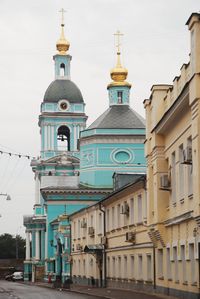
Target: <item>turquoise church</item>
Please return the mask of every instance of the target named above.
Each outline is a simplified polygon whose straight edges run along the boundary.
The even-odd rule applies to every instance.
[[[113,173],[132,173],[141,174],[145,173],[144,143],[145,137],[145,125],[144,120],[138,113],[131,109],[129,102],[131,85],[126,80],[128,72],[121,64],[120,57],[121,53],[118,45],[116,67],[111,70],[111,76],[112,82],[107,86],[108,92],[109,108],[88,127],[86,126],[87,117],[85,113],[85,103],[81,91],[71,79],[70,73],[71,57],[68,53],[70,45],[64,34],[64,22],[61,26],[61,35],[56,45],[57,49],[57,54],[53,56],[55,68],[55,78],[46,91],[41,106],[41,113],[39,117],[39,123],[41,139],[41,148],[40,157],[32,160],[31,166],[35,176],[35,202],[32,215],[24,216],[24,225],[26,229],[26,258],[24,262],[24,280],[39,280],[52,281],[58,279],[64,281],[70,277],[71,263],[70,250],[72,237],[68,216],[73,213],[104,198],[113,190]]]

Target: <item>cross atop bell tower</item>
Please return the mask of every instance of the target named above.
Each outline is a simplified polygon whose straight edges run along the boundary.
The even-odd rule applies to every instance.
[[[59,11],[61,14],[61,26],[64,26],[64,13],[66,12],[63,8]]]
[[[125,34],[122,34],[118,29],[116,33],[114,33],[115,41],[117,49],[117,52],[121,53],[120,52],[120,45],[121,47],[120,38],[121,37]]]

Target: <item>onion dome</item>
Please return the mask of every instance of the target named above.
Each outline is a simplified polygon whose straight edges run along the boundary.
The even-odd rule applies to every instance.
[[[70,46],[70,45],[69,41],[65,38],[64,32],[64,28],[65,24],[64,25],[64,20],[63,13],[64,15],[64,11],[63,9],[61,10],[62,14],[61,31],[61,35],[59,40],[57,41],[56,45],[57,51],[58,49],[59,54],[64,55],[65,55],[68,50]]]
[[[131,84],[125,81],[127,77],[128,73],[128,70],[122,66],[120,56],[121,56],[120,47],[119,41],[118,40],[117,49],[118,47],[117,54],[117,61],[116,65],[112,70],[111,68],[110,74],[111,78],[113,81],[108,86],[108,87],[113,86],[127,86],[131,87]],[[123,35],[118,31],[115,35],[119,36],[118,37],[118,39],[120,35]]]

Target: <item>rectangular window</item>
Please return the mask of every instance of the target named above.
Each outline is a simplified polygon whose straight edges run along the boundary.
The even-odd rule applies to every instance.
[[[163,277],[163,249],[158,249],[158,277],[161,278]]]
[[[194,244],[189,244],[189,250],[190,266],[190,274],[191,282],[192,284],[196,283],[196,265],[194,253]]]
[[[110,257],[108,257],[107,260],[107,275],[109,279],[110,277],[110,273],[111,275],[110,270]]]
[[[98,225],[98,229],[100,234],[102,234],[102,225],[103,227],[102,218],[102,213],[99,213],[98,222],[99,222]]]
[[[123,100],[123,92],[122,91],[118,91],[117,93],[118,99],[118,103],[121,104],[122,104]]]
[[[76,235],[76,222],[74,220],[74,238],[75,240],[77,236]]]
[[[127,226],[128,225],[128,221],[129,217],[128,218],[129,214],[129,210],[127,213],[128,214],[124,214],[124,226]],[[127,201],[125,201],[124,204],[124,208],[127,207],[128,207],[128,209],[130,208],[129,207],[127,203]]]
[[[143,262],[142,255],[139,255],[138,258],[138,278],[139,280],[143,280]]]
[[[176,161],[175,152],[173,152],[171,158],[171,180],[172,196],[172,203],[175,203],[176,201]]]
[[[85,237],[86,236],[87,228],[87,223],[86,218],[83,218],[82,221],[82,225],[83,223],[82,228],[82,237]]]
[[[135,263],[134,256],[131,256],[131,274],[130,272],[131,276],[131,279],[135,278],[134,274],[135,276],[135,270],[134,272],[135,268]]]
[[[117,270],[118,274],[117,276],[120,278],[122,278],[122,277],[121,273],[122,275],[121,270],[122,272],[121,263],[121,256],[119,256],[118,259],[118,272]]]
[[[142,197],[140,193],[138,196],[138,223],[142,223],[142,219],[143,221],[142,216]]]
[[[130,201],[130,224],[134,224],[134,198],[131,198]]]
[[[167,248],[166,252],[166,256],[167,268],[167,279],[171,279],[172,277],[171,265],[170,254],[170,248]]]
[[[178,264],[177,247],[173,247],[173,253],[174,267],[174,278],[175,282],[178,282],[179,280]]]
[[[110,211],[108,208],[106,211],[106,227],[108,232],[110,229],[110,217],[109,213],[110,215]]]
[[[90,217],[90,226],[93,227],[94,225],[94,218],[92,214]]]
[[[77,237],[80,238],[80,228],[81,224],[80,226],[80,220],[78,220],[78,228]]]
[[[148,192],[144,191],[144,206],[143,211],[144,209],[143,216],[143,220],[146,221],[147,221],[147,193]]]
[[[189,163],[187,166],[188,185],[188,196],[192,195],[193,193],[193,179],[192,168],[192,164],[190,165]],[[191,137],[189,138],[188,138],[187,142],[187,146],[192,148],[192,141]]]
[[[68,237],[65,237],[65,249],[68,249],[69,248]]]
[[[115,267],[116,269],[115,261],[115,257],[112,257],[112,276],[113,278],[116,277],[116,270]]]
[[[116,228],[115,227],[115,207],[112,207],[112,229]]]
[[[185,246],[183,245],[181,245],[181,253],[182,269],[182,279],[183,283],[187,281],[187,271],[186,266],[185,251]]]
[[[147,257],[147,280],[150,281],[152,280],[152,259],[151,254],[148,254]]]
[[[124,271],[123,278],[126,279],[128,278],[128,272],[127,274],[128,267],[127,256],[124,256],[124,265],[123,269]]]
[[[121,207],[120,204],[118,204],[117,209],[117,227],[119,228],[121,225],[121,221],[119,220],[121,220],[120,216],[121,217],[120,211]]]
[[[179,198],[180,200],[184,198],[184,164],[182,163],[184,159],[183,144],[179,146]]]
[[[80,276],[81,268],[81,264],[79,259],[78,262],[78,272]]]
[[[86,276],[86,262],[84,258],[83,263],[83,275]]]

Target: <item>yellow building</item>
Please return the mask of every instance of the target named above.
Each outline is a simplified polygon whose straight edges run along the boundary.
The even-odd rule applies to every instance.
[[[173,85],[167,85],[161,84],[152,86],[150,98],[144,101],[144,105],[146,110],[146,147],[147,169],[147,216],[148,232],[155,248],[156,256],[156,287],[157,291],[183,298],[197,298],[199,293],[200,281],[199,268],[200,240],[199,236],[200,232],[199,228],[200,224],[200,140],[199,136],[200,124],[200,14],[194,12],[187,22],[191,37],[191,51],[189,64],[182,64],[180,76],[174,78]]]
[[[147,232],[146,221],[147,221],[146,182],[145,176],[136,176],[135,181],[117,190],[98,203],[73,214],[70,217],[72,228],[72,275],[75,283],[96,285],[101,286],[130,288],[140,288],[138,289],[153,287],[153,247]]]
[[[118,185],[118,189],[96,204],[71,215],[72,231],[72,275],[75,283],[131,289],[149,290],[183,298],[199,298],[200,280],[200,144],[199,132],[200,126],[200,13],[193,13],[187,22],[191,37],[191,45],[190,62],[182,65],[179,76],[174,78],[172,85],[160,84],[152,86],[150,98],[144,101],[146,113],[146,136],[145,147],[147,163],[147,182],[144,176],[140,176],[126,186]]]

